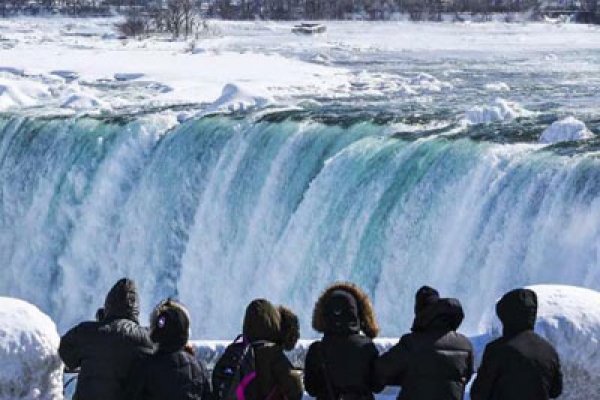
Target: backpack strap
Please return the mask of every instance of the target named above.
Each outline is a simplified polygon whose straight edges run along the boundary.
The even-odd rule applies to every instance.
[[[319,363],[321,368],[330,400],[337,400],[338,396],[335,394],[335,390],[329,375],[326,358],[324,352],[322,340],[317,343],[317,354],[319,359]]]
[[[254,348],[256,348],[273,347],[277,345],[275,343],[263,340],[259,340],[255,341],[250,343],[250,345]]]

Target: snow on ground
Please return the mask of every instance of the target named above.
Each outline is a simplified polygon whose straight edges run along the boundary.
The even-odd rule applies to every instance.
[[[33,305],[21,300],[0,296],[0,400],[34,399],[49,400],[62,398],[62,364],[57,353],[59,338],[56,327],[52,320]]]
[[[44,92],[48,95],[43,98],[45,107],[65,108],[80,111],[116,107],[153,107],[177,104],[221,102],[212,106],[213,110],[246,108],[251,104],[255,106],[271,105],[271,97],[292,92],[308,92],[335,91],[336,87],[347,85],[349,75],[345,69],[317,65],[275,54],[255,53],[248,49],[241,51],[221,51],[218,47],[207,51],[189,51],[189,42],[156,38],[141,40],[117,40],[113,30],[116,19],[74,21],[66,18],[48,19],[17,18],[0,22],[0,35],[14,43],[13,47],[0,49],[0,111],[40,106],[41,97]],[[80,92],[75,96],[66,93],[74,91]],[[243,93],[238,89],[244,87]]]
[[[573,141],[587,139],[594,137],[594,135],[586,126],[584,122],[578,120],[571,116],[555,122],[543,132],[538,142],[545,144],[550,144],[567,141]]]
[[[558,352],[562,363],[565,380],[565,390],[561,399],[568,400],[585,400],[595,398],[600,391],[600,292],[585,288],[557,285],[536,285],[529,288],[535,291],[538,296],[538,317],[535,330],[554,345]],[[491,318],[491,309],[487,316],[488,323],[484,329],[492,338],[501,335],[501,325],[497,318]]]
[[[13,80],[4,78],[0,78],[0,110],[12,108],[20,108],[36,106],[43,104],[44,101],[47,101],[52,97],[47,87],[40,83],[21,80]]]
[[[181,104],[200,112],[294,105],[309,98],[345,99],[354,103],[366,96],[382,99],[411,99],[423,103],[452,98],[469,87],[462,74],[472,68],[471,77],[478,79],[478,68],[497,68],[499,72],[512,74],[514,70],[584,75],[589,88],[594,86],[597,64],[591,54],[600,48],[600,30],[592,27],[564,24],[449,23],[433,24],[347,22],[327,22],[328,31],[323,35],[305,37],[291,34],[293,23],[210,21],[211,33],[198,39],[174,41],[166,37],[122,40],[114,29],[117,18],[96,19],[34,18],[20,17],[0,21],[0,111],[20,110],[70,113],[136,111]],[[512,81],[500,82],[491,75],[478,87],[491,94],[498,91],[511,94],[509,101],[519,103],[519,84]],[[499,111],[485,109],[490,99],[476,97],[484,120],[498,118]],[[234,87],[239,98],[224,105],[222,95],[229,92]],[[530,59],[521,59],[520,54],[532,55]],[[41,85],[31,94],[31,85]],[[590,101],[582,95],[581,101],[589,105]],[[568,79],[563,85],[573,85]]]

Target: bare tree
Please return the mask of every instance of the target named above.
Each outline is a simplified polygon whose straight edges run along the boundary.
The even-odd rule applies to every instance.
[[[149,32],[150,19],[148,14],[142,14],[139,10],[131,9],[128,14],[125,21],[116,25],[119,32],[123,35],[129,37],[137,37]]]

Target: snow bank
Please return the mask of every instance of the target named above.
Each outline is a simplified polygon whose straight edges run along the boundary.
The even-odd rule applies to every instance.
[[[49,400],[62,398],[62,364],[57,353],[59,338],[56,327],[52,320],[34,306],[21,300],[0,296],[0,400],[32,399]]]
[[[584,123],[572,117],[569,117],[555,122],[543,132],[539,140],[539,143],[550,144],[567,141],[573,141],[587,139],[594,137],[594,134],[588,129]]]
[[[600,391],[600,292],[578,287],[555,285],[539,285],[528,287],[538,294],[539,307],[536,331],[548,340],[556,347],[562,362],[565,381],[564,395],[560,399],[567,400],[586,400],[595,398]],[[501,333],[501,324],[495,317],[487,329],[491,337],[498,337]]]
[[[104,109],[108,109],[109,107],[106,103],[99,99],[93,96],[84,94],[72,94],[65,98],[61,105],[61,108],[69,109],[77,111],[92,110]]]
[[[145,76],[144,75],[143,73],[115,73],[114,75],[114,79],[118,81],[130,81],[139,79]]]
[[[482,124],[495,122],[510,121],[522,117],[527,117],[533,115],[533,112],[526,110],[517,103],[508,101],[500,98],[497,98],[492,105],[486,106],[477,106],[467,111],[465,115],[465,121],[470,124]]]
[[[23,76],[25,73],[24,69],[11,67],[1,66],[0,69],[0,74],[12,75]]]
[[[264,108],[275,103],[275,101],[269,91],[263,88],[258,87],[244,86],[237,84],[226,84],[223,89],[220,97],[209,107],[209,111],[227,111],[231,112],[246,111]]]
[[[51,95],[46,86],[40,83],[29,81],[0,78],[0,111],[20,107],[30,107],[38,105],[44,100],[50,99]]]
[[[55,71],[51,71],[50,74],[64,79],[64,80],[69,82],[75,80],[79,79],[80,75],[77,72],[68,70],[57,70]]]

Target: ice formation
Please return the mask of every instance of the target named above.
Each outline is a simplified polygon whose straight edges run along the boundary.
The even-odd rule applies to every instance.
[[[62,364],[57,353],[59,342],[59,336],[54,322],[33,305],[21,300],[0,296],[0,400],[36,399],[41,400],[62,399]]]
[[[509,121],[517,118],[530,116],[534,113],[525,109],[517,103],[508,101],[504,99],[498,98],[490,106],[476,106],[466,112],[465,117],[466,122],[470,124],[483,124],[495,122]]]
[[[105,102],[91,95],[83,94],[71,94],[62,102],[61,107],[78,111],[100,109],[104,108],[105,109],[109,107]]]
[[[578,120],[573,117],[569,117],[555,122],[543,132],[539,139],[540,143],[546,144],[550,144],[567,141],[572,141],[588,139],[594,137],[594,135],[586,126],[583,122]]]
[[[237,84],[226,84],[223,89],[221,95],[208,109],[208,111],[224,111],[233,112],[248,111],[254,109],[260,109],[275,103],[275,101],[272,96],[267,90],[260,88],[254,88]]]
[[[0,111],[16,108],[36,106],[42,101],[50,98],[51,96],[46,86],[42,84],[30,81],[8,79],[0,77]]]

